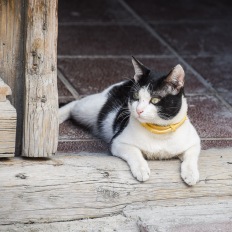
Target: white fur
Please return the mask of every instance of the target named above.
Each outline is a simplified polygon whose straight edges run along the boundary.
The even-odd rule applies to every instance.
[[[186,99],[182,96],[182,107],[178,114],[171,120],[164,120],[158,116],[158,108],[149,103],[151,98],[146,88],[139,91],[139,101],[135,102],[131,105],[129,103],[129,107],[131,114],[128,125],[113,141],[111,148],[112,154],[126,160],[134,177],[141,181],[149,180],[150,170],[144,156],[148,159],[167,159],[175,157],[179,157],[183,161],[181,167],[181,176],[188,185],[195,185],[199,179],[198,164],[198,157],[200,153],[200,138],[188,118],[182,126],[175,131],[167,134],[153,134],[141,125],[141,122],[147,122],[162,125],[177,123],[181,121],[187,114],[187,104]],[[101,93],[92,95],[77,101],[73,102],[62,108],[59,111],[60,122],[62,122],[71,116],[76,120],[92,128],[95,134],[99,133],[96,126],[97,118],[99,112],[107,99],[107,94],[113,86],[112,86]],[[104,123],[102,136],[108,143],[113,136],[113,123],[118,110],[116,109],[110,113]],[[140,114],[137,113],[138,108],[144,112]],[[120,86],[121,83],[115,84]]]
[[[110,142],[112,137],[113,137],[113,126],[112,126],[115,119],[116,115],[118,111],[117,109],[115,110],[111,112],[110,112],[105,121],[103,126],[102,131],[103,135],[102,133],[101,136],[106,142]]]
[[[76,104],[75,100],[74,102],[72,102],[59,109],[59,121],[60,125],[62,123],[71,117],[71,110],[74,106]]]
[[[85,125],[92,128],[93,129],[93,133],[98,134],[97,127],[96,128],[97,118],[99,112],[105,103],[107,99],[109,91],[114,87],[120,85],[124,84],[124,80],[123,82],[117,83],[109,87],[102,92],[97,94],[94,94],[78,100],[72,102],[59,109],[59,123],[62,123],[70,118],[72,118],[78,122],[80,122]],[[106,121],[105,126],[106,128],[104,128],[105,133],[106,134],[102,136],[107,142],[113,135],[113,131],[109,125],[112,125],[113,119],[116,115],[117,111],[116,109],[113,114],[109,114],[112,116]],[[107,126],[109,130],[107,131]]]

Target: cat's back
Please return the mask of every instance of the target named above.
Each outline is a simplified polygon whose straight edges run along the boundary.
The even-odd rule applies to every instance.
[[[79,123],[84,126],[90,129],[93,133],[99,137],[106,139],[102,134],[107,129],[112,132],[112,119],[114,119],[115,113],[115,109],[118,109],[120,105],[126,98],[126,92],[129,88],[128,81],[123,81],[110,86],[103,91],[102,92],[90,95],[83,98],[70,103],[64,107],[60,108],[60,115],[64,114],[70,110],[71,117]],[[109,133],[107,136],[107,141],[109,138]]]
[[[133,85],[133,81],[131,80],[127,80],[114,85],[103,91],[103,93],[106,97],[105,103],[102,106],[99,112],[97,120],[97,130],[98,136],[105,140],[106,142],[110,142],[111,140],[115,135],[117,133],[121,130],[126,126],[129,119],[128,101],[130,92]]]

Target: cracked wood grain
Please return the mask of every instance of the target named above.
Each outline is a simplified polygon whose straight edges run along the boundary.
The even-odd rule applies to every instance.
[[[10,157],[14,156],[15,150],[16,127],[16,118],[17,118],[15,109],[11,104],[6,98],[6,96],[11,94],[11,90],[9,86],[5,84],[3,80],[0,77],[0,157]]]
[[[6,102],[0,102],[0,158],[3,157],[13,157],[15,153],[15,146],[16,128],[16,119],[17,121],[16,111],[14,107],[12,106],[8,100],[4,101]]]
[[[136,220],[125,217],[121,215],[112,216],[94,219],[87,219],[74,221],[56,222],[52,223],[30,224],[21,224],[0,226],[0,231],[9,232],[15,231],[20,232],[44,231],[49,232],[53,231],[58,232],[72,231],[79,232],[101,232],[138,232],[140,231],[137,225]]]
[[[0,0],[0,77],[3,79],[5,83],[9,85],[12,91],[12,94],[9,98],[11,102],[17,111],[17,128],[16,151],[16,155],[21,155],[22,142],[23,120],[23,110],[24,104],[23,100],[24,94],[24,0]],[[0,95],[0,101],[2,99]]]
[[[56,152],[58,143],[58,101],[57,78],[57,0],[48,1],[50,0],[26,0],[26,43],[25,66],[25,111],[24,124],[23,147],[22,155],[29,157],[48,157],[52,155]]]
[[[1,161],[0,166],[1,171],[0,174],[0,224],[27,223],[47,223],[72,220],[76,220],[86,218],[95,218],[107,216],[121,212],[127,205],[140,203],[144,205],[148,202],[153,201],[163,207],[170,207],[170,202],[174,205],[182,205],[189,201],[192,202],[196,198],[195,204],[198,204],[198,199],[205,199],[206,202],[208,198],[223,199],[231,196],[232,188],[232,170],[231,165],[226,162],[232,162],[231,150],[209,150],[202,152],[200,159],[200,181],[195,187],[189,187],[184,184],[180,177],[180,160],[156,161],[149,161],[149,165],[151,169],[151,177],[147,182],[141,183],[135,180],[132,176],[127,164],[117,157],[88,154],[80,156],[58,156],[51,159],[38,160],[18,159]]]
[[[232,200],[230,196],[224,197],[209,197],[198,198],[182,199],[177,199],[176,201],[170,200],[165,200],[157,202],[148,202],[144,204],[132,204],[124,208],[124,216],[134,220],[139,219],[138,224],[140,228],[140,231],[145,231],[149,232],[158,231],[163,232],[170,231],[175,232],[198,231],[223,231],[227,232],[231,231],[232,221]]]

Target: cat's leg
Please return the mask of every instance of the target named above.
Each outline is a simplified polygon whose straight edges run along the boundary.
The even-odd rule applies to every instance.
[[[193,146],[187,150],[181,155],[179,157],[183,162],[182,161],[181,168],[181,176],[185,183],[191,186],[196,184],[199,180],[198,162],[198,158],[200,153],[200,144],[198,144]]]
[[[131,145],[129,145],[117,142],[114,142],[111,147],[111,151],[113,155],[121,158],[127,162],[130,167],[132,173],[135,178],[140,181],[145,181],[149,179],[150,171],[147,161],[144,158],[140,150],[137,148]]]

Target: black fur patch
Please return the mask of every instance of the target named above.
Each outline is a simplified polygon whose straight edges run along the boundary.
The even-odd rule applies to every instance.
[[[122,113],[128,112],[128,103],[129,93],[134,82],[133,80],[128,80],[130,81],[125,81],[122,85],[116,86],[111,89],[108,94],[108,99],[102,108],[98,116],[98,128],[100,132],[102,131],[102,127],[104,123],[104,120],[107,118],[108,114],[116,109],[120,109],[115,119],[115,121],[113,125],[113,129],[115,133],[116,133],[123,130],[126,126],[128,122],[128,120],[124,120],[124,116],[122,116]]]
[[[67,103],[59,103],[59,108],[60,108],[68,104],[69,103],[71,103],[69,102]]]
[[[122,106],[118,112],[115,119],[113,126],[113,130],[115,133],[115,135],[113,136],[112,140],[120,134],[124,129],[127,125],[129,121],[130,115],[130,113],[128,107],[128,97],[127,100]]]
[[[176,116],[179,112],[181,108],[182,102],[182,98],[183,90],[179,90],[181,91],[177,95],[173,95],[169,94],[164,97],[156,104],[159,110],[158,113],[159,117],[163,119],[171,119]]]

